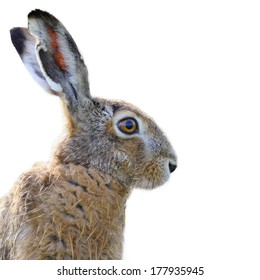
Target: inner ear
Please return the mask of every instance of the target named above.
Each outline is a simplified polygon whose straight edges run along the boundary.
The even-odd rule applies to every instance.
[[[68,67],[65,62],[65,59],[61,51],[61,48],[58,41],[58,35],[54,30],[53,28],[49,27],[47,30],[50,37],[50,40],[53,51],[53,53],[55,60],[56,63],[61,70],[62,71],[66,71]]]

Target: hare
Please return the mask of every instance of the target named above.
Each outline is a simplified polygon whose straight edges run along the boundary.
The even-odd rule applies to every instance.
[[[111,260],[122,258],[126,202],[133,188],[152,189],[165,183],[178,164],[174,150],[165,135],[151,118],[134,106],[124,102],[91,97],[88,79],[88,72],[81,55],[72,37],[62,24],[53,16],[47,12],[36,9],[28,14],[28,28],[14,28],[10,31],[12,41],[24,64],[38,83],[46,90],[61,98],[67,122],[66,129],[66,136],[57,146],[49,162],[45,164],[36,164],[28,171],[21,175],[8,195],[0,199],[0,259],[61,259]]]

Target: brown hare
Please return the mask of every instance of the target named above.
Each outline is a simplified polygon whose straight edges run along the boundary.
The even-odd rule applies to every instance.
[[[67,135],[56,148],[50,161],[45,164],[36,164],[28,171],[22,174],[8,195],[0,199],[0,259],[98,259],[107,260],[122,258],[123,237],[126,202],[133,188],[152,189],[165,183],[177,165],[175,152],[164,134],[151,118],[135,107],[127,103],[91,97],[88,80],[88,72],[81,55],[72,37],[61,23],[49,13],[39,10],[34,10],[28,14],[28,28],[12,28],[11,39],[24,64],[38,83],[48,91],[61,97],[67,121]]]

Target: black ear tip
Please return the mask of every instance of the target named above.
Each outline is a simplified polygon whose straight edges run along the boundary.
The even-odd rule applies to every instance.
[[[28,17],[40,17],[45,14],[49,14],[48,13],[44,11],[39,9],[34,9],[36,10],[32,10],[28,15]]]
[[[17,51],[20,55],[23,53],[25,46],[25,42],[26,38],[24,33],[24,29],[23,28],[15,27],[10,30],[11,39],[13,44]]]
[[[34,19],[32,18],[38,19],[47,20],[49,19],[57,21],[57,20],[54,16],[47,12],[39,9],[34,9],[36,10],[32,10],[28,15],[28,19]]]

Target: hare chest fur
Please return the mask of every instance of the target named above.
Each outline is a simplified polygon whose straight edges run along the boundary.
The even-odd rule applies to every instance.
[[[126,200],[134,188],[152,189],[165,183],[177,166],[176,155],[167,137],[152,119],[136,107],[125,102],[93,98],[90,93],[87,67],[73,39],[62,23],[49,13],[39,10],[34,10],[28,14],[28,28],[12,28],[11,33],[12,42],[26,67],[37,82],[47,91],[58,96],[62,102],[67,122],[66,128],[67,134],[56,148],[49,162],[45,164],[35,164],[32,169],[22,174],[8,195],[0,199],[0,259],[121,259],[122,255]]]

